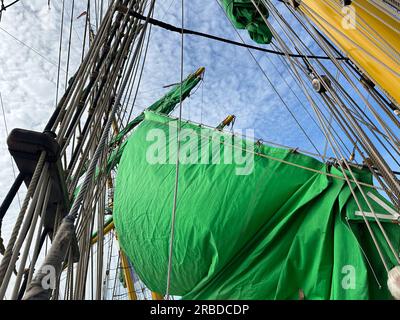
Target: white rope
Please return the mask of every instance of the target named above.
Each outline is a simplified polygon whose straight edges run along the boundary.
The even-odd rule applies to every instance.
[[[168,269],[167,274],[166,300],[169,300],[171,279],[172,265],[173,247],[175,228],[176,215],[177,199],[178,190],[179,174],[179,165],[180,143],[180,136],[182,116],[182,95],[183,87],[184,52],[184,35],[183,31],[184,27],[184,0],[181,0],[181,23],[182,27],[181,40],[181,50],[180,67],[181,71],[180,88],[180,98],[179,113],[177,133],[177,150],[176,167],[175,184],[174,193],[172,214],[171,223],[171,230],[169,246]]]
[[[244,151],[257,156],[274,161],[276,161],[284,164],[302,169],[329,177],[344,181],[347,181],[344,177],[308,167],[301,165],[285,160],[278,158],[265,154],[260,153],[250,149],[246,149],[242,147],[235,144],[235,145],[228,144],[227,142],[220,142],[219,138],[215,138],[211,135],[212,140],[220,143],[220,144],[232,147],[241,151]],[[383,190],[383,188],[366,183],[362,182],[357,182],[362,186],[363,186],[378,190]],[[208,129],[218,131],[214,128],[212,128],[205,124],[201,124],[193,121],[190,122],[201,127],[204,127]],[[204,135],[199,132],[199,137],[209,139],[210,137],[209,135]],[[223,132],[228,133],[233,136],[246,137],[235,133],[230,133],[226,131]],[[168,124],[164,123],[160,123],[160,125],[167,126],[169,125],[174,126],[170,123]],[[265,143],[265,141],[261,139],[257,140],[257,142]],[[350,182],[355,183],[355,180],[349,179]],[[157,112],[148,111],[156,114]],[[165,116],[165,113],[160,115]],[[298,148],[297,151],[301,151]],[[288,149],[293,149],[292,147]]]
[[[57,105],[59,92],[60,78],[61,61],[62,51],[63,31],[64,21],[65,1],[66,0],[63,0],[62,3],[62,12],[60,30],[59,47],[58,58],[57,77],[56,88],[56,92],[55,103],[57,107]]]
[[[266,73],[263,69],[260,64],[252,53],[248,47],[247,49],[250,55],[260,70],[266,78],[278,96],[285,106],[287,110],[290,114],[300,129],[309,141],[310,143],[318,153],[317,157],[318,156],[323,158],[322,156],[309,135],[307,133],[304,128],[289,107],[284,101],[278,91],[270,80]],[[293,89],[289,84],[285,77],[280,73],[277,67],[269,57],[268,55],[264,56],[268,59],[269,63],[273,65],[278,74],[285,83],[296,98],[307,114],[315,124],[319,130],[321,130],[316,121],[311,115],[308,111],[304,104],[300,99]],[[219,0],[215,0],[218,5],[222,11],[239,38],[244,45],[245,43],[243,38],[235,27],[231,20],[229,18],[225,10],[220,3]]]
[[[0,99],[2,111],[4,124],[5,128],[6,136],[6,140],[9,134],[7,122],[4,106],[1,91],[0,94]],[[12,157],[10,153],[10,158],[13,174],[15,180],[16,178],[16,174],[14,162]],[[19,194],[19,192],[17,192],[17,197],[19,205],[20,210],[21,208],[21,202]],[[1,221],[0,224],[1,226]]]
[[[341,155],[345,164],[347,168],[344,168],[342,164],[340,165],[342,172],[345,177],[351,191],[359,208],[361,207],[355,194],[350,183],[350,181],[345,170],[349,170],[348,171],[359,189],[362,195],[368,206],[374,214],[376,222],[381,230],[385,239],[394,255],[396,260],[400,263],[400,261],[393,247],[391,242],[381,224],[379,220],[375,215],[374,211],[369,202],[366,198],[364,192],[361,187],[344,157]],[[377,242],[376,241],[372,231],[370,228],[368,220],[364,217],[363,217],[373,240],[381,257],[383,263],[386,269],[388,270],[387,264],[384,260],[383,255]],[[272,32],[274,32],[272,28],[263,16],[258,7],[253,0],[252,2],[261,15],[262,15],[263,19]],[[334,149],[334,147],[332,144],[332,149],[335,153],[337,158],[339,158]],[[336,66],[342,71],[341,65]],[[270,7],[267,8],[271,9]],[[362,211],[362,209],[359,210]]]
[[[304,5],[305,10],[308,10],[308,14],[313,15],[317,17],[332,28],[347,40],[353,44],[357,49],[361,51],[383,67],[389,72],[395,75],[396,76],[400,76],[400,74],[391,68],[372,54],[360,46],[348,36],[341,31],[335,26],[330,23],[320,15],[314,10],[305,4]],[[328,31],[321,25],[321,29],[324,29],[324,32],[328,34],[332,37],[331,33]]]

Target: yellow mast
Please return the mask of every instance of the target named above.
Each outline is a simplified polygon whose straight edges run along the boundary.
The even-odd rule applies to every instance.
[[[164,298],[164,296],[160,294],[155,292],[151,292],[152,299],[155,300],[163,300]]]
[[[113,221],[112,221],[104,227],[103,232],[103,236],[107,235],[110,231],[114,230],[115,226]],[[98,239],[98,235],[96,232],[96,234],[92,236],[91,243],[91,245],[93,245],[97,243]]]
[[[125,281],[127,288],[128,296],[129,300],[137,300],[136,290],[135,292],[134,284],[131,273],[131,269],[129,265],[128,260],[125,254],[121,249],[120,251],[120,257]]]
[[[384,91],[393,102],[400,106],[400,92],[399,88],[400,72],[400,63],[399,59],[400,45],[400,22],[390,15],[373,4],[369,1],[352,1],[350,5],[343,7],[340,0],[303,0],[298,8],[317,25],[317,27],[347,55],[358,67],[364,74]]]
[[[137,300],[137,298],[134,287],[133,280],[131,274],[131,269],[128,262],[128,259],[125,253],[121,250],[120,251],[120,255],[121,263],[123,271],[124,278],[127,285],[128,297],[131,300]],[[110,231],[114,230],[115,226],[113,221],[112,221],[104,227],[103,235],[107,235]],[[164,296],[158,293],[151,291],[151,296],[153,300],[163,300]],[[96,244],[98,240],[98,238],[97,234],[92,237],[91,242],[92,245]]]

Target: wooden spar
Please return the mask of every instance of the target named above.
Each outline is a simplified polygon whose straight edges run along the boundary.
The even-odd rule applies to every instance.
[[[155,300],[164,300],[164,299],[163,295],[160,294],[155,292],[151,292],[152,299]]]
[[[363,1],[359,3],[355,1],[346,9],[341,6],[339,1],[325,1],[303,0],[298,9],[314,22],[322,32],[342,50],[365,74],[365,75],[377,85],[398,105],[400,104],[400,92],[397,85],[399,81],[400,67],[398,60],[394,58],[387,48],[389,46],[395,54],[400,52],[400,44],[399,37],[400,23],[381,9],[373,5],[368,1]],[[346,24],[346,20],[354,18],[354,26]],[[386,45],[382,45],[382,41],[386,42]]]
[[[120,256],[125,280],[127,285],[128,295],[130,300],[137,300],[137,298],[133,284],[131,273],[131,269],[129,265],[128,259],[125,253],[123,253],[120,249]],[[109,232],[115,228],[114,223],[115,222],[111,220],[104,228],[104,235],[108,234]],[[155,292],[151,292],[152,299],[155,300],[164,300],[164,296],[160,294]],[[92,243],[92,245],[96,244],[98,239],[97,234],[92,237],[91,245]]]
[[[232,124],[232,122],[233,124],[236,118],[235,115],[228,115],[217,127],[218,130],[222,130],[226,127]]]
[[[120,251],[120,256],[122,267],[124,277],[127,288],[128,296],[129,300],[137,300],[137,296],[135,290],[131,272],[131,269],[129,265],[128,259],[125,253],[121,250]]]
[[[113,230],[115,226],[113,221],[112,221],[106,225],[103,230],[103,236],[107,235],[109,232]],[[93,245],[97,243],[98,239],[98,235],[96,232],[96,234],[92,236],[91,243],[91,245]]]
[[[205,70],[205,69],[204,67],[200,67],[199,70],[198,68],[194,74],[195,77],[200,77],[204,74]]]

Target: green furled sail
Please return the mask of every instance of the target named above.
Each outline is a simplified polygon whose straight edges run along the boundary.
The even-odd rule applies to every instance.
[[[299,299],[299,292],[304,293],[305,299],[391,299],[386,286],[387,274],[364,222],[354,218],[358,208],[340,169],[291,150],[276,148],[244,140],[227,133],[201,127],[189,122],[182,122],[182,134],[195,133],[197,138],[183,139],[181,149],[182,155],[180,167],[170,293],[188,299]],[[174,186],[175,182],[176,132],[177,120],[151,112],[146,112],[144,120],[129,138],[120,162],[116,183],[114,203],[114,221],[120,244],[132,263],[141,280],[153,291],[165,294]],[[368,219],[389,268],[397,263],[375,221]],[[397,253],[400,247],[399,225],[381,220]],[[372,184],[372,177],[368,171],[356,170],[357,179],[365,185]],[[230,161],[230,155],[237,150],[248,149],[246,161]],[[372,193],[387,203],[373,188],[365,186],[363,191]],[[376,213],[386,213],[378,204],[373,203]],[[364,211],[370,211],[364,202],[360,201]],[[358,198],[362,198],[359,192],[355,190]],[[243,171],[248,165],[251,171]],[[199,164],[192,163],[197,158]]]
[[[189,75],[181,84],[177,84],[165,95],[146,109],[152,111],[167,115],[171,113],[180,101],[182,95],[182,101],[189,97],[191,92],[201,80],[205,70],[203,66],[194,73]],[[124,150],[127,141],[121,142],[144,118],[144,112],[142,112],[125,126],[110,143],[111,147],[115,146],[122,142],[118,147],[113,150],[107,160],[106,172],[109,173],[119,162]],[[75,193],[77,193],[76,189]]]
[[[190,94],[193,88],[195,88],[202,78],[205,69],[202,67],[197,70],[197,71],[190,75],[180,83],[174,85],[172,89],[165,95],[160,99],[147,108],[147,110],[165,114],[169,114],[173,111],[177,104],[186,99]],[[144,119],[144,114],[143,112],[126,125],[122,131],[112,140],[111,145],[119,142],[136,126]]]
[[[271,41],[273,36],[270,30],[265,23],[265,22],[256,9],[250,0],[222,0],[222,4],[225,10],[228,17],[232,22],[236,28],[241,29],[247,29],[252,40],[260,44],[269,44]],[[268,18],[269,14],[267,9],[263,6],[259,6],[261,11],[262,9],[264,17]]]
[[[191,92],[201,80],[205,69],[204,67],[200,67],[197,71],[191,74],[181,83],[174,85],[169,92],[146,109],[152,111],[168,115],[172,112],[178,103],[180,103],[182,95],[182,101],[189,97]],[[118,165],[127,142],[122,140],[139,124],[144,120],[144,112],[142,112],[125,126],[110,143],[110,147],[113,148],[107,160],[106,172],[110,173],[112,169]],[[74,190],[74,197],[77,195],[80,189],[80,185]],[[96,179],[101,172],[99,168],[96,171]],[[86,167],[80,174],[83,175],[86,171]]]

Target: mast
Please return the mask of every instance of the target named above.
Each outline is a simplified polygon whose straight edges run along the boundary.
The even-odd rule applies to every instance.
[[[363,72],[367,78],[379,86],[397,106],[398,113],[399,112],[400,100],[400,93],[398,89],[398,84],[400,77],[400,67],[399,60],[400,44],[398,40],[400,35],[400,21],[386,12],[380,7],[376,5],[376,1],[347,1],[348,5],[343,5],[338,1],[323,1],[303,0],[298,7],[299,11],[314,22],[322,32],[342,50]]]
[[[301,10],[303,2],[285,0],[284,4],[301,26],[301,30],[305,32],[314,40],[316,45],[329,57],[332,64],[330,69],[317,59],[311,60],[306,55],[315,54],[314,49],[309,47],[280,12],[272,0],[261,0],[259,3],[253,0],[249,0],[258,14],[262,16],[265,24],[271,30],[275,46],[286,55],[281,59],[290,71],[292,77],[303,92],[316,116],[318,124],[327,140],[335,158],[339,161],[343,172],[350,170],[349,178],[354,175],[351,171],[351,163],[354,159],[340,135],[345,135],[355,152],[359,154],[363,165],[370,170],[396,207],[400,209],[400,183],[391,166],[382,153],[381,148],[397,163],[396,157],[400,154],[400,141],[397,133],[392,128],[399,127],[400,122],[390,109],[394,106],[377,91],[370,82],[362,81],[364,88],[360,88],[360,77],[363,81],[362,73],[349,62],[344,64],[336,58],[340,52],[323,34]],[[292,55],[293,47],[303,58],[303,66]],[[335,133],[329,120],[333,116],[334,123],[340,130],[339,136]],[[376,102],[375,106],[366,98],[371,93]],[[339,82],[334,74],[333,70],[340,74],[343,80]],[[357,99],[349,94],[349,88],[355,92]],[[383,119],[380,113],[382,111],[388,115],[388,119]],[[271,23],[271,19],[276,20],[276,26]],[[340,2],[331,0],[328,3]],[[363,199],[369,201],[364,194]],[[366,110],[373,116],[367,115]]]
[[[43,253],[41,238],[49,237],[56,242],[59,228],[67,230],[64,234],[65,239],[58,242],[65,255],[60,254],[57,261],[52,262],[59,278],[63,260],[67,266],[69,282],[66,289],[64,298],[83,299],[85,295],[91,249],[91,237],[94,226],[103,224],[105,212],[105,201],[107,190],[107,180],[114,177],[105,170],[97,177],[96,183],[93,179],[96,166],[105,167],[108,151],[107,144],[112,133],[111,128],[123,127],[127,121],[125,113],[126,103],[133,86],[140,83],[139,72],[144,56],[144,47],[149,30],[147,21],[142,21],[117,10],[117,6],[125,6],[148,17],[153,13],[155,0],[120,0],[112,2],[102,18],[90,47],[74,76],[70,79],[68,87],[42,133],[18,129],[12,131],[8,140],[9,148],[26,183],[29,187],[11,237],[0,265],[0,299],[4,299],[6,292],[11,292],[11,298],[15,299],[24,293],[20,287],[26,267],[29,271],[28,283],[35,278],[35,264]],[[102,254],[99,250],[97,258],[98,285],[104,275]],[[57,299],[58,289],[39,293],[49,298]],[[104,246],[104,233],[100,227],[97,242],[98,249]],[[34,247],[36,259],[27,266],[27,255]],[[8,290],[10,281],[18,259],[19,264],[13,286]],[[34,240],[33,236],[37,227],[41,236]],[[69,226],[64,226],[63,218],[69,216]],[[19,186],[18,180],[10,195],[14,195]],[[84,177],[84,181],[79,190],[75,189]],[[75,231],[70,229],[73,224]],[[25,242],[26,237],[31,241]]]
[[[0,208],[0,223],[21,185],[25,183],[28,189],[9,242],[3,251],[0,237],[0,251],[4,256],[0,263],[0,299],[7,297],[14,299],[84,299],[91,295],[91,299],[104,299],[106,294],[103,280],[110,268],[103,263],[112,256],[112,248],[107,251],[108,240],[116,237],[112,215],[115,179],[118,164],[127,142],[126,138],[144,119],[143,113],[133,118],[131,108],[135,101],[139,88],[149,43],[155,0],[114,0],[101,17],[96,16],[97,29],[93,30],[88,11],[85,31],[90,39],[89,51],[83,57],[81,66],[69,80],[68,86],[42,133],[19,129],[13,130],[8,139],[9,148],[20,172]],[[288,10],[315,42],[331,65],[327,68],[299,36],[270,0],[247,0],[245,16],[256,19],[256,24],[242,23],[235,19],[232,1],[225,0],[226,8],[230,7],[229,17],[237,28],[247,28],[252,38],[258,43],[271,44],[276,49],[289,73],[308,101],[324,137],[332,150],[334,158],[317,153],[328,166],[340,170],[358,206],[358,213],[368,226],[374,221],[374,231],[382,232],[384,240],[390,243],[387,252],[378,252],[387,270],[386,256],[394,254],[399,264],[399,258],[375,211],[377,199],[364,191],[364,185],[357,180],[355,172],[369,170],[395,207],[400,209],[400,185],[398,176],[387,159],[386,152],[396,164],[400,153],[400,139],[395,128],[399,127],[398,56],[398,22],[383,7],[376,5],[376,1],[354,2],[361,27],[354,30],[339,27],[344,16],[338,1],[285,1]],[[147,110],[169,115],[178,102],[184,100],[202,79],[204,68],[200,68]],[[136,300],[134,271],[128,257],[121,248],[118,254],[130,300]],[[50,266],[55,270],[56,286],[45,289],[41,284]],[[219,132],[235,122],[235,115],[230,115],[216,128]],[[49,254],[44,253],[44,239],[51,239],[52,245]],[[164,297],[155,292],[148,292],[153,299],[160,300]],[[362,207],[365,201],[371,212],[365,213]],[[397,1],[383,1],[393,6],[399,5]],[[29,252],[33,252],[33,259],[28,263]],[[348,93],[351,88],[357,98]],[[94,8],[101,13],[102,8]]]
[[[115,171],[125,146],[127,136],[144,118],[143,112],[132,119],[132,97],[134,105],[140,82],[150,36],[149,17],[153,14],[155,1],[138,1],[113,1],[104,15],[80,67],[72,78],[56,109],[47,124],[43,133],[14,129],[8,140],[9,148],[21,172],[1,207],[1,219],[5,215],[11,202],[23,181],[30,187],[0,266],[1,300],[11,290],[11,300],[23,296],[28,299],[85,299],[92,289],[92,298],[104,299],[103,277],[108,277],[112,248],[107,248],[105,240],[115,236],[112,214]],[[186,98],[202,79],[205,69],[200,68],[179,84],[175,85],[165,96],[150,106],[148,110],[168,114],[172,112],[178,103]],[[129,298],[136,299],[133,271],[128,258],[121,249],[119,255]],[[55,269],[57,287],[43,290],[41,282],[49,266]],[[53,242],[48,256],[43,251],[43,241],[48,237]],[[18,258],[21,253],[15,283],[11,280]],[[27,253],[33,250],[35,258],[27,267]],[[160,300],[164,298],[155,292],[149,292],[150,297]],[[144,20],[130,15],[132,11],[144,16]],[[30,155],[31,162],[26,163],[26,152]],[[61,281],[61,274],[66,275],[66,279]],[[38,269],[38,264],[44,260],[42,266]],[[92,278],[91,288],[87,285]],[[89,19],[87,24],[90,29],[91,24]],[[35,231],[38,235],[34,242]],[[25,242],[26,234],[29,241]]]

